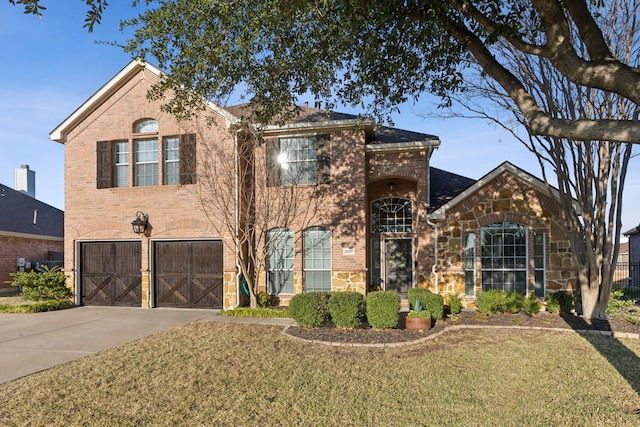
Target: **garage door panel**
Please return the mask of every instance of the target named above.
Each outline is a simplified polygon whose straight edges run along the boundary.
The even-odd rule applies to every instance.
[[[155,242],[154,265],[155,298],[157,306],[163,306],[193,308],[222,308],[223,286],[222,241],[173,241],[169,242]]]
[[[97,305],[140,306],[142,301],[141,282],[141,242],[86,242],[81,244],[81,273],[80,284],[82,305]]]

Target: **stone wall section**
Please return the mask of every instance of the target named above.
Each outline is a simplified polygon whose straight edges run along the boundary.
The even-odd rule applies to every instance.
[[[494,223],[511,222],[526,225],[528,233],[529,283],[528,290],[529,294],[534,291],[533,232],[544,232],[546,236],[545,248],[546,286],[547,291],[567,290],[572,292],[576,289],[577,274],[574,268],[568,239],[561,226],[562,215],[551,198],[523,182],[512,174],[505,172],[447,212],[445,220],[438,222],[437,269],[438,273],[438,284],[430,280],[426,285],[433,291],[437,291],[443,295],[456,294],[461,297],[465,306],[469,308],[475,307],[475,299],[482,289],[481,278],[481,254],[480,227]],[[464,236],[468,233],[474,233],[476,237],[475,260],[476,280],[476,297],[470,297],[465,296],[464,253]]]

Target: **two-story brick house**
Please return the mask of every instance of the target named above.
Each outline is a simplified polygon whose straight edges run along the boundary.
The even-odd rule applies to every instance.
[[[546,289],[573,289],[575,281],[560,223],[560,215],[546,189],[535,177],[506,163],[477,181],[431,167],[431,156],[441,143],[436,136],[382,127],[359,117],[302,107],[298,115],[282,125],[257,125],[244,121],[246,106],[221,108],[210,102],[198,116],[181,121],[161,110],[162,100],[147,100],[147,92],[162,73],[150,64],[133,61],[51,132],[50,138],[65,145],[65,268],[69,285],[75,289],[78,304],[231,308],[239,303],[242,291],[237,254],[245,248],[235,244],[234,233],[272,208],[243,212],[242,195],[268,194],[263,198],[276,206],[290,192],[322,197],[297,210],[307,215],[268,220],[269,249],[260,285],[285,303],[296,293],[318,290],[396,290],[403,296],[411,286],[428,286],[439,293],[457,293],[471,306],[478,292],[493,286],[543,295]],[[238,153],[248,140],[255,141],[250,160],[238,160]],[[132,232],[133,219],[148,225],[142,234]],[[207,179],[227,192],[207,192]],[[217,194],[213,204],[205,198]]]

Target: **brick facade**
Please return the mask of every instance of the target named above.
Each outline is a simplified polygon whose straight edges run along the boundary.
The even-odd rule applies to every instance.
[[[18,271],[15,260],[19,257],[23,258],[33,266],[35,261],[45,261],[49,260],[49,252],[62,252],[63,248],[63,243],[62,239],[55,240],[49,239],[42,239],[34,237],[27,237],[5,236],[0,234],[0,292],[13,290],[12,286],[6,282],[11,280],[10,273],[14,273]]]
[[[547,243],[547,289],[571,289],[576,279],[570,267],[568,244],[557,223],[559,214],[552,201],[540,191],[509,175],[502,176],[466,196],[439,221],[437,237],[427,214],[430,207],[430,157],[439,140],[432,136],[407,132],[403,136],[386,128],[384,137],[375,141],[374,124],[343,116],[330,119],[323,112],[314,119],[306,116],[283,127],[267,126],[251,142],[253,158],[239,162],[251,166],[251,181],[238,185],[240,195],[271,194],[270,206],[277,212],[280,197],[315,194],[314,203],[295,207],[297,214],[286,220],[270,219],[266,227],[287,227],[294,235],[294,261],[293,294],[278,294],[278,302],[286,305],[293,295],[304,291],[303,232],[307,227],[323,227],[331,232],[331,289],[337,291],[353,290],[364,293],[372,289],[390,287],[384,250],[377,260],[372,245],[395,240],[410,241],[409,267],[404,272],[409,286],[428,286],[442,293],[464,294],[464,273],[461,263],[461,236],[467,232],[477,232],[483,224],[505,221],[521,223],[533,230],[544,230],[549,236]],[[81,242],[119,241],[141,241],[142,307],[153,307],[154,267],[152,258],[154,241],[213,239],[223,241],[223,308],[232,308],[240,300],[234,243],[226,220],[234,224],[236,176],[227,172],[235,168],[236,148],[244,147],[232,126],[239,117],[210,105],[201,115],[190,120],[180,121],[160,110],[164,100],[147,100],[147,91],[159,77],[152,67],[132,63],[95,95],[52,133],[52,138],[65,144],[65,271],[70,286],[80,289],[78,248]],[[178,185],[161,185],[135,186],[133,168],[135,139],[195,134],[197,182]],[[269,139],[316,136],[328,152],[329,180],[315,185],[285,187],[268,193]],[[101,170],[97,150],[104,141],[129,141],[129,181],[126,187],[102,188],[97,183]],[[380,199],[410,201],[411,225],[402,231],[372,232],[372,204]],[[208,205],[199,197],[206,188],[205,177],[212,177],[216,183],[228,189],[215,204]],[[150,227],[145,235],[135,236],[130,224],[139,210],[149,216]],[[150,135],[134,133],[134,125],[143,118],[157,121],[158,131]],[[261,289],[267,289],[264,265],[258,280]],[[374,264],[380,276],[380,283],[373,283]],[[158,176],[163,177],[163,162],[158,160]],[[437,249],[437,284],[433,274]],[[212,148],[222,157],[213,160]],[[249,221],[251,212],[238,222]],[[304,114],[313,114],[313,109],[306,109]]]

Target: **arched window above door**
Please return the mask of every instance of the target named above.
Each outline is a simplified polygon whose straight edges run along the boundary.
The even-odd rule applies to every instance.
[[[413,230],[412,202],[408,199],[393,197],[380,199],[372,202],[371,215],[371,229],[372,233],[411,233]]]

